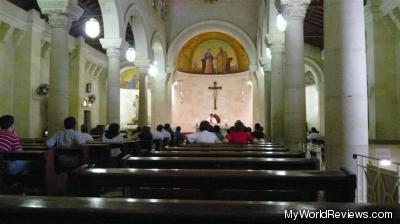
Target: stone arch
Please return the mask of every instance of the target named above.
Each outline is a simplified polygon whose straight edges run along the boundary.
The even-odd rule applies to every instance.
[[[173,67],[180,50],[185,43],[193,37],[206,32],[219,32],[227,34],[235,38],[240,42],[247,52],[250,60],[250,65],[257,65],[257,52],[253,42],[249,36],[242,30],[236,26],[230,23],[222,21],[216,20],[208,20],[210,21],[205,21],[194,24],[186,28],[178,34],[178,35],[172,42],[169,48],[167,55],[168,60],[167,65],[169,67]]]
[[[156,31],[156,32],[153,33],[151,40],[152,51],[153,55],[153,59],[158,62],[158,69],[160,73],[165,73],[166,69],[166,60],[165,47],[163,44],[162,39],[160,33]]]
[[[104,38],[107,39],[118,39],[124,36],[121,28],[122,21],[120,17],[122,14],[120,11],[119,3],[116,1],[103,0],[99,0],[99,4],[101,9],[103,19],[104,33]]]
[[[314,79],[316,83],[318,94],[319,115],[320,131],[321,135],[324,136],[325,132],[325,104],[324,97],[325,81],[324,74],[323,70],[319,64],[319,63],[312,59],[307,57],[304,58],[305,62],[305,73],[310,72],[313,76]]]
[[[137,61],[144,60],[148,60],[150,55],[150,51],[148,41],[149,40],[146,27],[147,27],[146,21],[144,18],[143,12],[136,5],[132,4],[127,7],[127,9],[124,14],[123,21],[124,27],[122,35],[124,38],[126,34],[126,28],[129,22],[133,30],[134,40],[135,38],[135,43],[136,57]]]

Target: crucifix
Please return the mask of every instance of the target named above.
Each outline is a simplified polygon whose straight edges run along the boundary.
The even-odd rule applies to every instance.
[[[217,110],[217,102],[218,90],[221,90],[222,88],[221,86],[217,86],[217,82],[215,81],[213,84],[213,86],[208,87],[208,89],[213,91],[214,101],[214,110]]]

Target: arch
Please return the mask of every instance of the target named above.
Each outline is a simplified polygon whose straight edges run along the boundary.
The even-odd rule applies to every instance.
[[[167,55],[168,60],[167,65],[169,67],[174,67],[174,64],[181,49],[186,42],[192,38],[202,33],[211,32],[219,32],[227,34],[235,38],[240,42],[247,52],[250,60],[251,65],[257,65],[257,52],[253,42],[249,36],[242,30],[236,26],[230,23],[222,21],[216,20],[208,20],[210,21],[205,21],[194,24],[186,28],[178,34],[178,35],[172,42],[169,48]]]
[[[147,26],[145,18],[144,20],[143,10],[140,10],[136,5],[132,4],[130,4],[124,14],[124,18],[123,19],[124,23],[124,27],[122,35],[124,38],[126,34],[126,28],[129,22],[133,30],[134,40],[135,38],[135,44],[136,56],[137,60],[147,60],[149,59],[150,51],[148,41],[148,37],[146,28]],[[132,23],[130,23],[131,21],[131,17],[132,19]]]
[[[324,83],[324,74],[322,69],[319,64],[310,58],[306,57],[304,58],[305,64],[305,72],[310,71],[313,75],[315,80],[318,85],[321,83]]]
[[[305,72],[306,72],[310,71],[313,76],[316,83],[318,93],[319,109],[319,115],[320,133],[323,137],[325,133],[325,104],[324,95],[325,81],[323,69],[321,67],[319,63],[312,59],[308,57],[304,57],[305,63]]]
[[[157,32],[154,32],[151,39],[151,43],[153,55],[153,59],[158,62],[158,68],[159,72],[165,73],[166,71],[166,63],[165,56],[166,58],[165,50],[160,33],[156,31]]]
[[[116,1],[103,0],[99,0],[99,3],[102,14],[104,30],[104,39],[117,39],[123,37],[122,29],[120,24],[122,24],[121,21],[120,15],[123,15],[122,14],[119,9],[120,9],[119,3]]]

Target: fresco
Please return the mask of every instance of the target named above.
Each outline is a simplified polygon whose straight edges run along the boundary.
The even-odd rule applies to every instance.
[[[237,71],[238,67],[236,53],[230,45],[224,41],[218,40],[209,40],[200,44],[195,50],[193,54],[192,61],[192,73],[209,74],[222,74],[233,73]]]
[[[247,54],[242,45],[234,38],[226,34],[217,32],[208,32],[196,36],[189,40],[181,49],[176,62],[177,70],[182,72],[189,73],[211,75],[215,75],[237,73],[249,70],[249,59]]]
[[[126,70],[121,74],[120,79],[120,87],[123,89],[139,89],[140,81],[140,71],[138,68],[134,67],[134,68]]]

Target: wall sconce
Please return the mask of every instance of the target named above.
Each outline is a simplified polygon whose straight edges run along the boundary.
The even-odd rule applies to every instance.
[[[91,83],[87,83],[86,86],[86,91],[87,93],[91,93],[92,91],[92,84]]]
[[[82,101],[82,106],[85,107],[91,107],[93,103],[94,103],[96,99],[95,95],[92,94],[84,98],[83,103]]]

